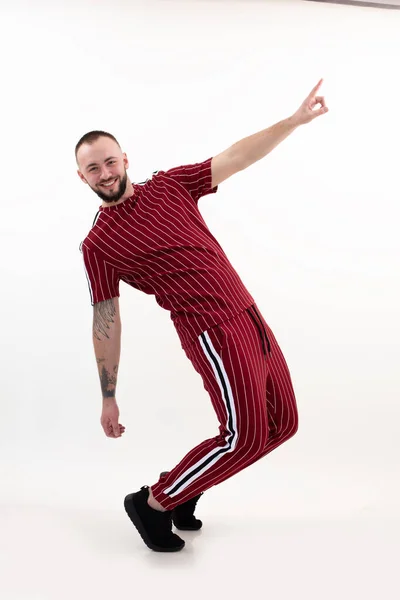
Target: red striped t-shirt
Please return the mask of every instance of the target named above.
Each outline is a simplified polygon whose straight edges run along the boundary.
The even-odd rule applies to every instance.
[[[217,187],[212,189],[211,158],[201,163],[177,167],[169,170],[156,172],[145,183],[133,183],[134,194],[119,205],[100,207],[90,231],[80,246],[84,261],[92,305],[96,303],[120,296],[119,286],[120,280],[147,294],[154,295],[159,305],[170,312],[183,346],[190,343],[204,331],[234,316],[254,303],[253,299],[217,241],[208,228],[198,208],[198,198],[217,191]]]

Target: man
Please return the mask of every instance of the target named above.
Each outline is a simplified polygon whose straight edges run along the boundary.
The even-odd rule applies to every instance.
[[[210,232],[198,209],[198,198],[216,191],[220,183],[264,157],[301,125],[309,122],[328,111],[323,97],[317,95],[322,79],[292,116],[267,129],[240,141],[212,159],[155,173],[144,183],[132,184],[127,175],[128,159],[113,136],[105,132],[89,132],[79,141],[75,150],[79,177],[103,200],[93,225],[81,247],[94,312],[93,323],[93,343],[97,360],[103,399],[101,423],[107,437],[119,438],[126,430],[119,422],[116,388],[120,353],[121,325],[119,307],[119,284],[121,280],[145,293],[154,295],[160,306],[169,311],[185,353],[203,379],[205,389],[209,392],[219,423],[219,434],[205,441],[192,450],[170,471],[161,473],[159,481],[150,487],[143,486],[138,492],[125,496],[125,510],[149,548],[155,551],[176,551],[184,548],[184,541],[172,531],[172,523],[179,529],[198,529],[203,524],[194,517],[195,505],[203,492],[227,479],[272,451],[295,434],[298,424],[296,402],[289,370],[274,335],[219,244]]]

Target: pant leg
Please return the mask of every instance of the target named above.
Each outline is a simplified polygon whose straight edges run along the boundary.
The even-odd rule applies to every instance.
[[[287,363],[273,332],[259,311],[255,304],[250,310],[255,317],[254,321],[259,321],[261,333],[264,331],[265,347],[269,350],[265,352],[267,365],[267,374],[265,396],[268,418],[268,438],[263,450],[253,461],[254,463],[265,456],[295,435],[298,430],[298,412],[296,399],[291,376]]]
[[[258,309],[257,304],[247,310],[260,337],[266,368],[266,378],[263,390],[263,396],[267,413],[267,425],[268,433],[265,445],[261,452],[257,453],[247,461],[246,465],[238,464],[236,468],[232,468],[225,480],[239,472],[244,468],[256,462],[287,441],[298,432],[298,415],[297,404],[290,372],[286,361],[273,332]],[[246,337],[245,344],[250,345],[252,340]],[[245,328],[241,332],[246,335]]]
[[[271,355],[266,353],[259,332],[246,310],[234,318],[201,334],[196,342],[185,350],[194,367],[202,377],[204,386],[209,394],[219,421],[219,435],[204,441],[188,453],[177,466],[159,480],[152,488],[155,499],[165,508],[170,510],[201,492],[220,483],[254,462],[265,453],[270,436],[274,438],[274,444],[279,445],[280,432],[274,423],[278,413],[275,408],[271,419],[268,415],[266,396],[267,385]],[[288,397],[284,395],[276,398],[276,407]]]
[[[287,363],[276,339],[273,332],[264,319],[260,314],[270,345],[271,349],[268,366],[268,372],[266,390],[266,400],[268,413],[269,427],[269,436],[264,450],[259,458],[263,457],[296,434],[298,427],[298,412],[296,399],[291,376]]]

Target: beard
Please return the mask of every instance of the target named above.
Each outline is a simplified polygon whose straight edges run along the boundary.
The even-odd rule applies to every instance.
[[[94,192],[98,195],[100,199],[106,203],[111,203],[118,202],[126,192],[127,184],[127,174],[126,169],[124,175],[121,180],[119,177],[113,186],[111,186],[114,192],[99,191],[101,190],[97,189],[92,188]],[[104,188],[101,189],[104,190]]]

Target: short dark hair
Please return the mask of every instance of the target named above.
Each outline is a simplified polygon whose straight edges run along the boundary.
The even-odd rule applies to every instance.
[[[83,144],[87,144],[91,145],[101,137],[107,137],[113,140],[117,143],[121,150],[122,150],[120,145],[116,138],[111,134],[107,132],[98,130],[94,130],[85,134],[79,141],[76,146],[75,151],[75,156],[77,161],[77,154],[80,148]]]

